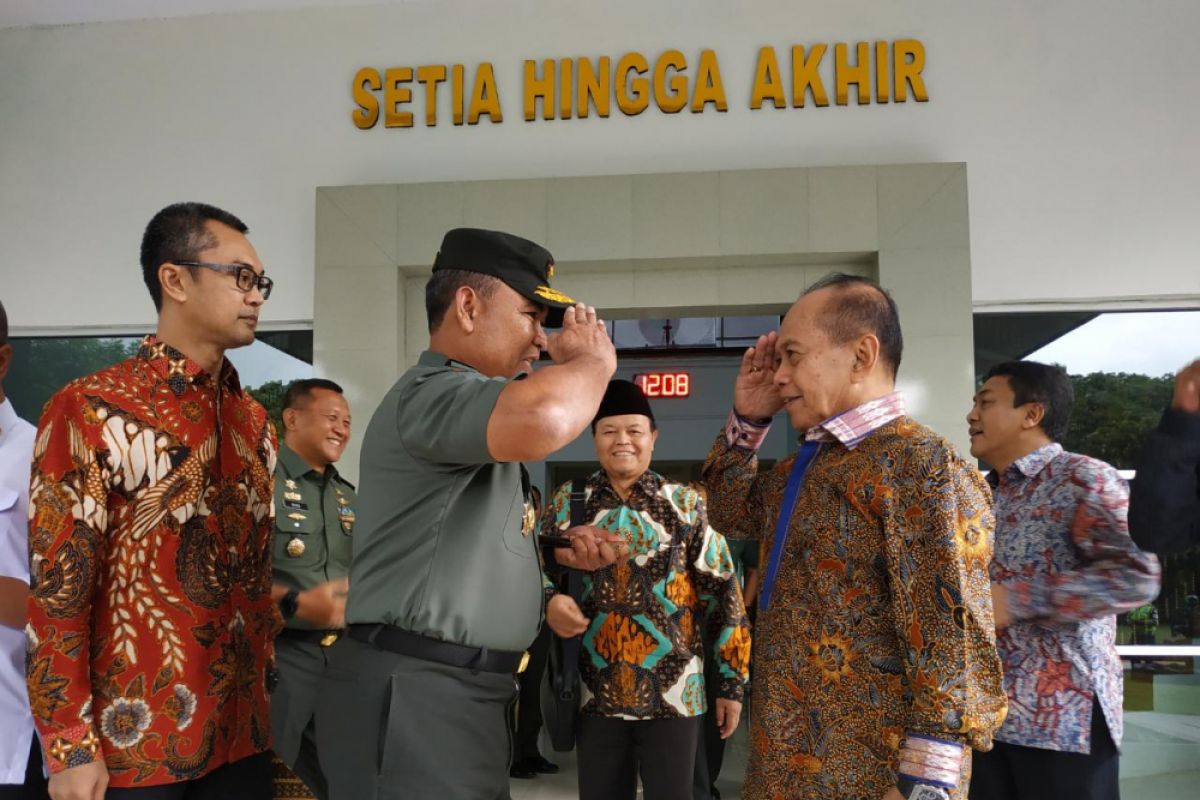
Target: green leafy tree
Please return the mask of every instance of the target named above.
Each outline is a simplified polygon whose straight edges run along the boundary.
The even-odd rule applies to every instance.
[[[274,423],[278,435],[282,438],[283,425],[282,420],[282,411],[287,385],[278,379],[264,383],[257,387],[247,387],[246,390],[265,407],[270,418]]]
[[[123,360],[136,353],[141,338],[47,337],[43,338],[12,338],[14,353],[12,367],[5,386],[19,415],[27,419],[36,421],[48,399],[68,382]]]
[[[1120,469],[1132,469],[1147,433],[1156,426],[1164,407],[1169,403],[1173,388],[1173,376],[1154,377],[1125,373],[1093,373],[1071,376],[1075,394],[1075,402],[1069,429],[1063,444],[1066,449],[1098,458]]]

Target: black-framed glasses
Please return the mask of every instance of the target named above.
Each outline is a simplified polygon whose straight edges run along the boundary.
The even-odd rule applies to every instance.
[[[242,264],[225,264],[208,262],[188,261],[175,261],[174,263],[180,266],[203,268],[234,275],[237,287],[242,291],[247,293],[257,287],[261,293],[264,301],[269,298],[273,288],[273,280],[265,275],[260,275],[249,266]]]

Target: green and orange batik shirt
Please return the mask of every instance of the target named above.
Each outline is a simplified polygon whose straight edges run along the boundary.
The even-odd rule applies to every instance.
[[[580,669],[583,684],[582,713],[633,720],[694,717],[706,712],[704,656],[717,659],[718,697],[741,701],[748,678],[750,627],[732,557],[724,537],[709,526],[704,502],[695,488],[669,481],[649,470],[631,488],[628,499],[621,499],[602,470],[586,479],[585,516],[588,524],[623,535],[629,546],[630,558],[583,576],[582,612],[592,621],[583,636]],[[571,481],[560,486],[549,502],[541,525],[544,533],[553,534],[570,528]],[[705,655],[703,642],[708,642],[712,651]]]

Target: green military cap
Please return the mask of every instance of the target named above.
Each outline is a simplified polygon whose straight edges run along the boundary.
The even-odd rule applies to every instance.
[[[550,252],[543,247],[529,240],[503,232],[471,228],[456,228],[447,232],[434,262],[433,270],[452,269],[482,273],[499,279],[523,296],[538,304],[550,308],[546,324],[552,328],[562,325],[563,310],[574,305],[576,300],[550,287],[549,280],[553,275],[554,260]]]

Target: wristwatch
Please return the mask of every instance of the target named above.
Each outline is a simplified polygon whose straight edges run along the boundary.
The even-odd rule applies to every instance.
[[[949,800],[950,795],[946,790],[932,785],[919,783],[907,778],[900,778],[897,782],[897,788],[905,800]]]
[[[299,591],[295,589],[291,589],[278,601],[282,617],[285,621],[294,617],[298,610],[298,604]]]

